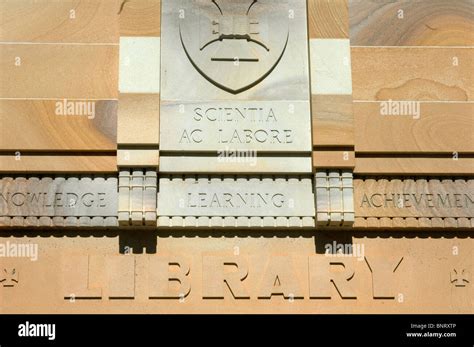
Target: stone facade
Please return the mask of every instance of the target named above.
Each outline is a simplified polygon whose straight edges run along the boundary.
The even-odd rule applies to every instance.
[[[74,31],[61,20],[66,5],[53,0],[47,10],[56,31],[44,24],[36,29],[42,36],[1,22],[0,66],[10,85],[7,91],[0,82],[0,210],[0,313],[474,313],[473,263],[474,255],[474,150],[472,138],[472,72],[464,66],[472,57],[472,46],[458,38],[448,47],[429,48],[424,40],[409,42],[405,46],[375,47],[368,46],[355,13],[359,2],[306,0],[137,1],[103,2],[79,8]],[[30,68],[28,54],[39,57],[35,64],[53,59],[67,79],[52,81],[44,71],[56,71],[54,66]],[[436,68],[431,76],[424,67],[427,54]],[[72,66],[85,66],[74,75],[68,74]],[[4,61],[17,61],[13,71]],[[12,17],[17,10],[4,6]]]

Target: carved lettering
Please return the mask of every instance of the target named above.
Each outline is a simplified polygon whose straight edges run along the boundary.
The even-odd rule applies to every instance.
[[[112,299],[133,299],[135,296],[135,258],[127,255],[120,255],[116,256],[110,256],[106,258],[105,266],[107,273],[108,293],[108,297]]]
[[[354,281],[355,273],[354,259],[346,258],[332,258],[325,255],[309,255],[307,265],[299,269],[294,264],[303,264],[291,255],[270,255],[266,258],[264,267],[257,266],[261,271],[249,276],[252,269],[251,257],[240,255],[226,255],[202,254],[202,271],[198,277],[192,278],[190,260],[178,255],[152,256],[147,259],[130,255],[108,256],[85,255],[69,256],[64,259],[62,271],[64,275],[63,286],[64,300],[100,299],[104,296],[109,299],[134,299],[136,282],[148,278],[147,293],[148,299],[176,299],[182,301],[191,294],[191,283],[201,283],[202,299],[271,299],[279,296],[285,299],[330,299],[337,295],[342,299],[357,299],[356,289],[360,288],[360,278],[371,278],[366,276],[361,276],[358,281]],[[372,299],[387,299],[394,300],[398,292],[396,288],[397,280],[396,274],[404,257],[387,258],[383,257],[365,257],[367,266],[358,267],[358,271],[370,271],[372,280]],[[451,281],[459,286],[469,282],[466,272],[457,271],[451,276]],[[136,262],[140,259],[147,264],[145,277],[137,277]],[[12,277],[15,272],[5,273],[4,285],[9,283],[5,279],[9,276],[18,282],[18,276]],[[303,283],[308,283],[307,292],[304,291]],[[302,278],[307,278],[309,282],[302,282]]]
[[[69,300],[74,299],[102,299],[102,288],[92,287],[92,282],[91,278],[92,266],[94,257],[87,255],[76,255],[74,256],[68,256],[65,263],[63,263],[63,273],[65,274],[63,287],[64,289],[64,298]]]
[[[271,206],[277,208],[282,208],[286,200],[284,194],[280,193],[258,193],[251,192],[239,193],[223,192],[215,193],[201,192],[195,193],[187,192],[187,207],[198,208],[221,208],[225,209],[232,208],[242,208],[246,207],[257,208],[261,208],[267,206]]]
[[[34,206],[43,207],[71,207],[79,205],[82,205],[86,207],[107,207],[106,198],[106,193],[87,192],[80,195],[69,192],[60,192],[51,194],[47,192],[7,192],[0,194],[0,198],[2,199],[4,204],[19,207],[26,206],[30,207]]]
[[[115,217],[117,213],[118,194],[117,187],[117,181],[115,177],[78,178],[74,177],[66,178],[56,178],[44,176],[40,177],[8,179],[0,179],[0,216],[30,216],[35,217],[44,216],[49,217],[84,216],[88,217],[99,216],[106,216]]]
[[[287,299],[290,298],[304,298],[302,290],[294,268],[293,262],[290,256],[274,256],[269,259],[260,285],[259,294],[259,298],[268,299],[275,295],[280,295]]]
[[[190,269],[189,263],[185,258],[177,256],[169,257],[159,257],[150,258],[149,291],[149,298],[156,298],[181,299],[188,296],[191,290],[191,286],[189,277]]]
[[[219,108],[211,107],[204,109],[201,107],[196,107],[194,110],[193,120],[199,122],[203,121],[214,122],[232,122],[232,123],[245,121],[256,122],[277,122],[277,118],[274,109],[270,107],[267,109],[260,107],[217,107]]]
[[[348,259],[341,259],[333,260],[329,258],[323,258],[315,256],[309,256],[310,290],[310,298],[321,299],[331,299],[335,289],[342,299],[356,299],[356,294],[351,284],[355,273],[351,263],[352,261]],[[339,271],[334,269],[339,268]]]
[[[203,298],[223,299],[227,288],[228,290],[235,299],[249,299],[250,296],[243,283],[248,275],[248,265],[246,260],[241,256],[203,256],[203,275],[202,279],[203,291]]]
[[[360,204],[361,207],[375,208],[388,207],[397,207],[396,202],[399,201],[403,201],[402,207],[410,208],[411,207],[446,208],[471,208],[474,204],[474,195],[467,193],[443,193],[422,193],[418,194],[414,193],[375,193],[371,194],[363,193]]]
[[[375,260],[369,262],[369,258],[365,257],[366,264],[367,264],[372,274],[373,292],[373,299],[394,299],[397,292],[394,291],[395,283],[393,274],[395,273],[403,259],[403,257],[399,257],[395,260],[389,259],[386,257],[379,257],[376,262]]]

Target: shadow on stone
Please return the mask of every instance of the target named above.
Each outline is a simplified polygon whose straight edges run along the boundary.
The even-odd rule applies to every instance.
[[[157,235],[156,231],[150,230],[129,230],[125,231],[121,231],[119,234],[119,250],[120,254],[155,254],[157,251]]]

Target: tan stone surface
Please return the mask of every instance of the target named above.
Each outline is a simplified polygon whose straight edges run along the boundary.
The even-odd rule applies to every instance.
[[[120,36],[160,36],[161,0],[129,0],[127,1],[122,1],[119,14],[119,18]]]
[[[117,150],[117,165],[120,167],[158,167],[159,163],[159,151],[154,149],[145,148],[143,149],[138,149],[133,148],[129,149],[121,149]]]
[[[121,145],[159,145],[159,109],[160,103],[159,98],[159,94],[125,94],[123,93],[119,95],[119,100],[117,130],[117,143]]]
[[[37,262],[28,258],[0,257],[0,313],[102,313],[106,312],[125,313],[259,313],[474,313],[473,299],[474,295],[472,282],[473,234],[433,233],[428,237],[415,237],[412,233],[371,234],[326,233],[300,232],[295,230],[277,234],[235,232],[223,234],[214,232],[195,233],[186,231],[171,234],[150,232],[140,234],[135,231],[109,232],[68,232],[62,237],[54,237],[30,232],[24,235],[3,232],[0,245],[26,243],[38,245]],[[334,241],[340,244],[352,243],[357,257],[325,256],[326,246]]]

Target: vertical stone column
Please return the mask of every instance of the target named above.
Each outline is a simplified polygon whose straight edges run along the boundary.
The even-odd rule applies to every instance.
[[[316,216],[318,226],[349,226],[353,224],[354,218],[352,172],[355,166],[354,124],[352,98],[351,56],[350,51],[348,0],[327,1],[323,0],[308,0],[309,21],[312,109],[313,139],[313,165],[315,172]]]
[[[118,145],[117,161],[120,173],[119,182],[119,225],[124,226],[156,225],[157,170],[159,163],[159,130],[160,92],[160,34],[161,4],[158,0],[133,0],[122,3],[119,14],[120,32],[120,61],[119,84],[118,127]]]

